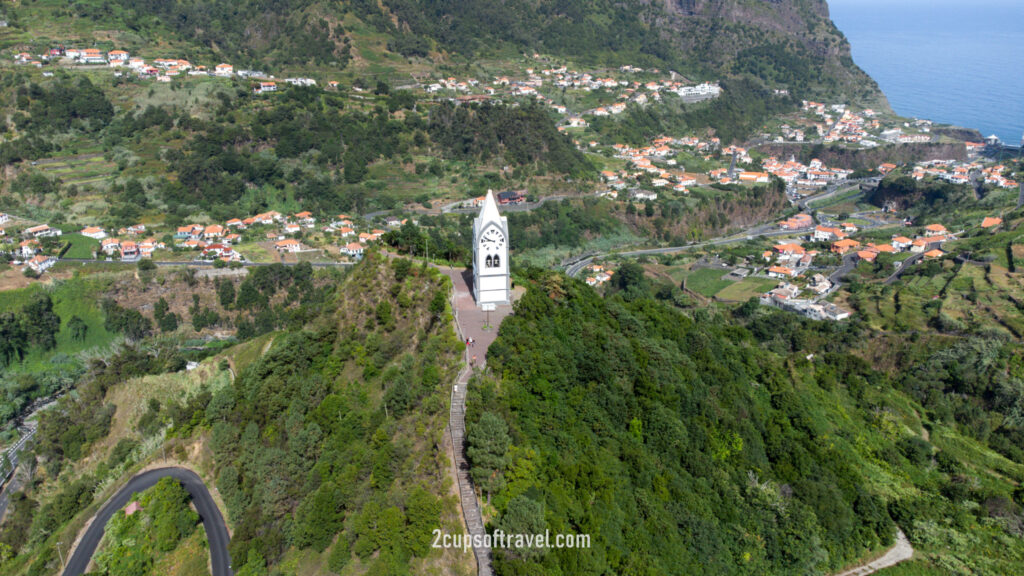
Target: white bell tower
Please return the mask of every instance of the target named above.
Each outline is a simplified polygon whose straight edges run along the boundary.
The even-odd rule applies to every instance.
[[[488,190],[483,207],[473,225],[473,254],[474,296],[478,305],[489,304],[511,304],[509,265],[509,239],[507,219],[499,214],[493,191]]]

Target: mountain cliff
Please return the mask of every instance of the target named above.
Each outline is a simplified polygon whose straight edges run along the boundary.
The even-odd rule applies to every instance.
[[[666,67],[684,74],[715,78],[748,74],[760,79],[770,88],[789,89],[795,97],[836,99],[887,106],[875,82],[852,62],[848,41],[830,20],[826,0],[597,0],[586,2],[567,0],[401,0],[327,2],[320,0],[205,2],[200,6],[188,0],[120,0],[119,9],[95,17],[119,17],[133,30],[169,28],[201,49],[262,66],[309,64],[347,66],[352,58],[354,29],[369,27],[386,39],[378,49],[439,64],[469,59],[501,57],[520,52],[551,54],[598,66],[630,64],[646,67]]]

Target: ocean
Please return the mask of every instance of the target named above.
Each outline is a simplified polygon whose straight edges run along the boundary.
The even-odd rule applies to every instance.
[[[1006,144],[1020,144],[1024,133],[1024,0],[972,0],[965,2],[944,0],[829,0],[831,18],[850,41],[854,61],[876,80],[897,114],[978,129],[985,137],[995,133]]]

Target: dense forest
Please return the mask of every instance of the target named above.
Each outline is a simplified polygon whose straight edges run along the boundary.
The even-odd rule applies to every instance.
[[[1019,349],[995,343],[946,346],[898,377],[876,369],[852,352],[866,335],[863,325],[814,323],[783,313],[742,306],[731,317],[702,309],[688,315],[652,298],[642,271],[622,268],[617,275],[620,291],[604,299],[578,282],[536,271],[515,314],[503,323],[498,341],[490,347],[488,361],[500,382],[484,381],[471,389],[468,435],[494,439],[506,433],[510,439],[473,463],[502,481],[485,485],[498,512],[494,528],[519,526],[593,535],[594,550],[553,550],[541,555],[514,551],[497,553],[499,574],[694,574],[810,574],[831,572],[892,541],[898,525],[914,540],[933,537],[933,525],[953,519],[963,529],[1009,517],[1007,528],[976,529],[984,548],[970,562],[999,573],[1023,553],[1019,540],[1002,554],[990,548],[1019,522],[1021,492],[1008,483],[969,487],[962,479],[965,464],[885,415],[905,411],[905,399],[892,389],[906,390],[936,426],[950,426],[982,441],[1003,434],[1015,439],[1022,429],[1016,415],[1002,421],[1000,434],[973,428],[1002,414],[1016,414],[1011,389],[1022,366]],[[984,415],[972,420],[953,416],[973,412]],[[897,489],[890,481],[914,486]]]

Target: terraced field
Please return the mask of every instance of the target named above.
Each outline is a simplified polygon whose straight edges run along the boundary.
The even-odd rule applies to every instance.
[[[93,186],[104,183],[113,176],[117,168],[115,164],[106,160],[101,153],[88,153],[71,156],[39,160],[32,165],[34,169],[52,178],[59,178],[64,185]]]

